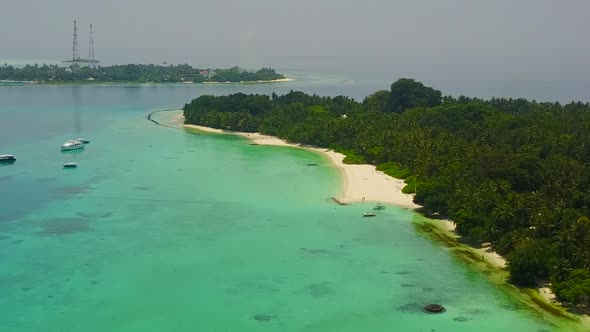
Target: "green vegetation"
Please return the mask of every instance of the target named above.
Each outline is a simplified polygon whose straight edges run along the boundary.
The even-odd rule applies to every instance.
[[[590,291],[590,271],[587,269],[576,269],[569,272],[567,277],[563,280],[555,281],[554,289],[559,293],[564,300],[570,303],[588,303]]]
[[[398,162],[387,162],[377,166],[376,169],[383,172],[388,175],[395,178],[400,179],[404,179],[406,184],[402,189],[402,193],[407,194],[415,194],[418,183],[417,185],[417,177],[413,176],[411,170],[408,168],[401,167]]]
[[[393,84],[390,91],[377,91],[360,103],[344,96],[324,97],[295,92],[280,96],[234,94],[220,97],[202,96],[184,106],[185,122],[212,127],[269,134],[295,142],[345,151],[351,162],[365,162],[377,165],[392,176],[405,178],[407,185],[403,192],[416,192],[415,202],[424,206],[426,211],[448,217],[456,223],[458,232],[474,241],[491,242],[495,250],[507,257],[511,281],[524,287],[534,285],[540,280],[550,280],[558,299],[588,310],[590,303],[590,237],[590,133],[590,105],[577,102],[565,105],[516,99],[495,98],[490,100],[464,97],[442,97],[440,92],[409,79],[403,79]]]
[[[74,65],[69,67],[28,65],[22,68],[16,68],[6,65],[0,67],[0,80],[21,81],[32,81],[53,83],[68,82],[123,82],[146,83],[169,83],[192,82],[198,83],[209,82],[246,82],[267,81],[286,78],[282,75],[277,73],[272,68],[263,68],[255,72],[246,71],[238,67],[227,69],[200,69],[194,68],[189,65],[165,66],[128,64],[130,65],[118,65],[103,67],[99,66],[95,68],[91,67]]]
[[[367,164],[367,162],[364,156],[360,154],[356,153],[356,151],[354,150],[350,150],[336,149],[336,151],[345,155],[344,159],[341,161],[345,164]]]
[[[376,168],[377,170],[382,171],[386,174],[392,177],[399,179],[405,179],[411,176],[411,170],[407,168],[402,168],[398,163],[394,162],[389,162],[378,165]]]
[[[406,187],[405,185],[402,189],[402,193],[407,194],[415,194],[418,186],[417,180],[416,176],[412,176],[414,175],[408,177],[405,179]]]

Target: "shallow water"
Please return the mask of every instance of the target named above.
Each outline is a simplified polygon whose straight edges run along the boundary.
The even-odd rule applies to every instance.
[[[302,88],[322,94],[336,94],[353,88],[334,81],[300,81],[281,85],[22,87],[0,88],[0,153],[15,153],[18,162],[0,168],[0,187],[3,193],[0,203],[0,331],[478,331],[550,331],[558,329],[511,300],[508,295],[490,285],[482,276],[457,262],[444,250],[417,234],[412,223],[414,212],[391,206],[370,220],[359,217],[370,205],[337,206],[327,199],[339,191],[340,176],[325,157],[306,151],[279,147],[256,146],[239,137],[190,133],[157,126],[145,119],[152,109],[177,107],[202,93],[258,92],[285,91]],[[92,141],[82,153],[59,153],[59,145],[65,140],[81,134]],[[444,304],[448,311],[439,315],[424,314],[420,307],[431,302]],[[67,161],[78,161],[79,168],[66,170],[60,165]]]

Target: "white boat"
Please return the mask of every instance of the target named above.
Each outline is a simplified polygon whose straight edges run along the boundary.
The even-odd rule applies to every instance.
[[[363,212],[363,217],[375,217],[376,215],[376,213],[372,212],[365,212],[364,214]]]
[[[375,210],[381,210],[385,209],[385,206],[380,203],[379,203],[372,209]]]
[[[86,139],[82,138],[80,138],[76,139],[76,140],[81,142],[85,144],[91,143],[90,142],[90,141]]]
[[[13,155],[6,154],[2,154],[4,155],[0,155],[0,163],[11,163],[17,160],[15,158]]]
[[[84,143],[80,141],[76,140],[70,140],[66,142],[61,146],[61,151],[69,151],[73,150],[82,149],[84,148]]]
[[[69,163],[64,163],[63,166],[65,168],[75,168],[77,167],[77,163],[73,162],[67,162]]]

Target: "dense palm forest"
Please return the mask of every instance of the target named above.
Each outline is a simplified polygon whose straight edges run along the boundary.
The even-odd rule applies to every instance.
[[[507,257],[511,279],[517,285],[532,286],[543,280],[551,280],[552,288],[560,300],[587,310],[590,305],[590,151],[590,105],[581,103],[543,103],[521,99],[490,99],[442,97],[441,92],[410,79],[402,79],[392,84],[390,91],[379,91],[369,96],[361,103],[343,96],[333,98],[294,92],[279,96],[237,94],[219,97],[201,96],[183,107],[187,123],[225,129],[270,134],[295,142],[336,149],[347,154],[345,162],[373,164],[390,175],[406,179],[405,193],[416,193],[415,202],[424,206],[425,210],[453,219],[459,233],[474,241],[492,243],[494,249]]]
[[[79,82],[84,81],[107,82],[167,83],[192,82],[198,83],[209,82],[246,82],[285,79],[283,75],[276,73],[272,68],[263,68],[254,72],[244,70],[238,67],[226,69],[197,69],[189,65],[165,66],[128,64],[130,65],[118,65],[102,67],[78,66],[62,67],[55,65],[48,66],[28,65],[21,68],[16,68],[8,65],[0,66],[0,80],[50,82]]]

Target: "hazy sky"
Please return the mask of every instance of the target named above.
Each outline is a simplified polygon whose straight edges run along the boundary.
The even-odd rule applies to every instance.
[[[589,88],[590,40],[590,0],[406,0],[371,0],[357,1],[335,0],[232,0],[0,0],[0,58],[66,59],[71,56],[72,20],[78,19],[81,56],[88,54],[88,24],[94,24],[96,56],[105,63],[155,62],[188,63],[199,65],[240,65],[250,67],[269,65],[281,68],[301,68],[334,70],[354,70],[367,73],[409,76],[445,85],[450,91],[486,79],[495,82],[494,92],[501,93],[501,83],[508,88],[531,84],[545,90],[566,85],[579,90],[571,97],[582,96]]]

